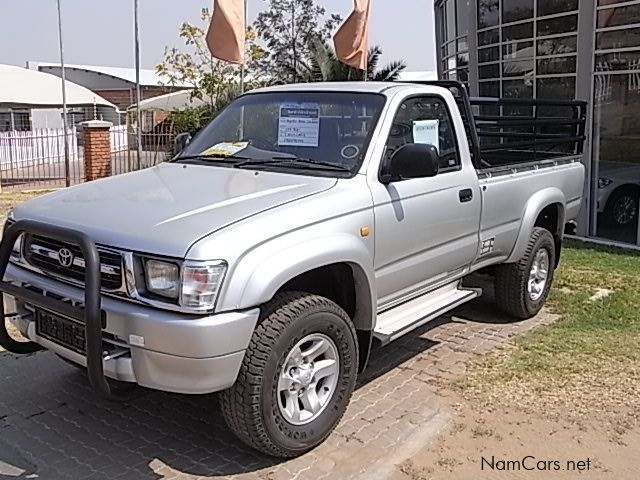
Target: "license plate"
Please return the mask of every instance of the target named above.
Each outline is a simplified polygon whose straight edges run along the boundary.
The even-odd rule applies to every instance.
[[[36,327],[36,331],[37,335],[85,356],[86,353],[85,326],[84,324],[52,312],[40,309],[35,309]]]

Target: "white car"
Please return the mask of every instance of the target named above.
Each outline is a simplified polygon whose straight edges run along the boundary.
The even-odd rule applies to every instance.
[[[604,219],[613,225],[622,227],[637,223],[639,207],[640,189],[640,166],[621,162],[601,162],[598,181],[598,213],[604,214]]]

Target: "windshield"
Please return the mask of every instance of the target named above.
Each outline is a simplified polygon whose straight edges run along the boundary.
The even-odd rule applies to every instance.
[[[198,134],[174,161],[198,161],[204,163],[208,161],[215,165],[256,168],[285,169],[316,175],[351,176],[357,173],[365,155],[371,135],[385,102],[384,96],[378,94],[329,92],[275,92],[244,95],[236,100]]]

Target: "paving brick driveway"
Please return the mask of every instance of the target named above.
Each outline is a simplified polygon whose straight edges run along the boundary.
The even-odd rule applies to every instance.
[[[216,396],[184,396],[141,390],[125,405],[99,399],[89,388],[84,374],[47,352],[19,357],[0,351],[0,479],[30,478],[47,479],[179,479],[231,477],[235,479],[309,479],[384,478],[399,463],[416,451],[448,423],[449,417],[439,393],[450,379],[463,373],[465,362],[502,344],[510,337],[552,320],[551,315],[543,314],[529,321],[508,325],[489,302],[478,300],[449,316],[439,319],[387,347],[374,350],[368,370],[361,377],[347,414],[334,434],[318,449],[298,459],[282,463],[262,456],[241,445],[226,428],[218,412]]]

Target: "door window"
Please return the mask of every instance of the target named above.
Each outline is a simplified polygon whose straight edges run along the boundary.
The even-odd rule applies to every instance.
[[[404,101],[399,108],[390,131],[386,146],[386,158],[388,159],[401,147],[408,144],[421,143],[430,144],[436,147],[440,156],[440,173],[444,173],[459,170],[461,166],[460,157],[455,132],[448,109],[443,99],[436,97],[413,97]]]

